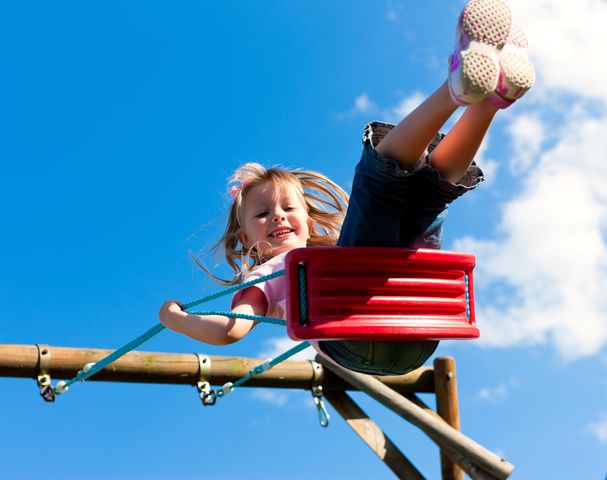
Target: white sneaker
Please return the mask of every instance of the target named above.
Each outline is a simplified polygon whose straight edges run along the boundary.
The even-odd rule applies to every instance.
[[[535,82],[535,71],[533,65],[528,58],[527,53],[528,41],[523,31],[517,26],[513,25],[507,38],[506,43],[499,55],[500,71],[498,82],[495,90],[488,97],[489,101],[497,107],[502,109],[508,107],[527,92]]]
[[[496,89],[498,83],[500,68],[498,57],[510,30],[512,17],[509,6],[502,0],[471,0],[464,8],[458,20],[454,53],[450,56],[449,63],[448,83],[450,94],[454,101],[460,105],[467,105],[481,101]]]

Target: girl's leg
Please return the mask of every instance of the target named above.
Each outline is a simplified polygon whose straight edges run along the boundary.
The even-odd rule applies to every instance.
[[[415,165],[439,130],[454,112],[458,106],[451,97],[447,83],[447,81],[394,128],[385,137],[376,147],[378,153],[397,162],[402,169],[407,170]]]
[[[430,154],[431,164],[441,175],[446,180],[455,183],[463,177],[469,168],[492,121],[498,109],[488,99],[467,107],[464,113],[438,145]]]
[[[387,134],[375,149],[382,155],[394,160],[405,170],[409,169],[417,162],[441,127],[455,111],[458,106],[452,99],[446,82]],[[432,164],[446,180],[455,183],[466,173],[498,109],[493,103],[485,100],[467,107],[462,116],[430,155]]]

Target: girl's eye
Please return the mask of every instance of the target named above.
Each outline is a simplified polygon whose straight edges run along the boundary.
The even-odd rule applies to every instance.
[[[267,211],[263,211],[259,213],[254,217],[258,218],[262,218],[268,214],[268,212]]]
[[[294,206],[287,206],[282,210],[287,211],[291,211],[296,209],[296,207]]]

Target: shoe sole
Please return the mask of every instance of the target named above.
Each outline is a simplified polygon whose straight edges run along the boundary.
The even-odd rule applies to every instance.
[[[533,66],[527,57],[516,53],[507,53],[500,58],[500,61],[502,73],[505,79],[510,84],[512,88],[519,89],[524,93],[526,91],[534,84],[535,78],[535,71]],[[518,98],[518,95],[513,95],[517,98]]]
[[[474,94],[485,95],[491,93],[494,89],[496,85],[496,80],[499,75],[499,69],[494,60],[494,59],[482,53],[473,51],[469,52],[462,52],[462,75],[461,79],[466,91]]]
[[[512,21],[512,15],[509,7],[505,2],[498,0],[473,0],[466,5],[462,14],[461,27],[471,41],[467,50],[462,52],[462,82],[468,92],[479,95],[486,95],[492,92],[496,86],[496,80],[499,75],[499,66],[496,62],[496,49],[504,44],[509,33]]]
[[[462,27],[471,40],[495,47],[503,45],[509,33],[512,21],[512,15],[510,9],[506,3],[500,0],[473,0],[468,3],[464,9],[462,19]]]
[[[507,108],[520,98],[531,88],[535,81],[535,71],[533,65],[527,56],[527,50],[528,44],[527,39],[523,31],[515,25],[513,25],[507,38],[506,43],[502,49],[499,59],[500,65],[500,75],[498,80],[498,84],[494,92],[488,96],[490,102],[500,109]]]

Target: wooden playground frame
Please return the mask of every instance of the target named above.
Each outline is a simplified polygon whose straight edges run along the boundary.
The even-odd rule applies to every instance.
[[[462,434],[460,428],[455,361],[450,357],[437,357],[433,367],[423,367],[402,376],[375,377],[350,371],[318,355],[315,361],[286,361],[248,381],[244,386],[311,390],[322,386],[323,396],[344,419],[353,430],[392,471],[397,478],[419,480],[425,478],[380,428],[347,394],[347,390],[361,390],[419,428],[440,447],[441,475],[442,480],[464,480],[464,471],[474,480],[506,479],[511,475],[514,466]],[[252,368],[261,363],[263,359],[184,354],[132,351],[93,376],[89,381],[105,381],[199,385],[221,385],[245,376]],[[40,386],[52,380],[73,378],[85,364],[97,361],[111,353],[110,350],[72,348],[43,345],[22,345],[0,344],[0,377],[16,377],[37,379]],[[415,393],[435,393],[437,407],[435,411],[421,401]]]

